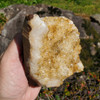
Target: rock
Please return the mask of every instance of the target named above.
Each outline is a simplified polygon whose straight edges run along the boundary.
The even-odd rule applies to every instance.
[[[21,4],[19,5],[13,5],[9,6],[6,8],[0,9],[0,13],[3,13],[6,17],[8,21],[4,27],[4,28],[1,33],[0,36],[1,37],[6,38],[3,40],[0,39],[0,43],[2,43],[2,44],[1,48],[4,48],[2,49],[0,49],[0,56],[2,52],[5,52],[3,51],[7,48],[6,46],[8,45],[5,45],[5,39],[9,40],[9,42],[7,44],[11,43],[10,42],[14,37],[17,33],[21,33],[22,29],[22,27],[24,19],[25,16],[31,14],[37,14],[41,17],[48,16],[64,16],[72,20],[78,29],[80,33],[80,38],[86,38],[87,36],[85,31],[83,27],[82,26],[82,25],[84,22],[82,17],[76,16],[75,16],[73,12],[65,10],[60,9],[55,7],[49,6],[43,4],[34,6],[29,6]]]
[[[8,45],[10,42],[10,40],[2,36],[0,36],[0,57],[2,55],[5,50],[8,46]]]
[[[100,33],[100,24],[99,24],[96,22],[91,22],[91,25],[95,30],[99,35]]]
[[[80,38],[83,39],[87,38],[87,35],[85,30],[83,26],[82,26],[84,23],[84,21],[82,17],[76,16],[74,17],[72,18],[74,19],[72,19],[78,29],[80,33]]]
[[[23,10],[21,11],[13,18],[7,22],[3,30],[2,31],[1,36],[2,36],[9,39],[9,40],[13,40],[11,39],[15,37],[14,36],[18,33],[21,33],[24,19],[25,15],[26,11],[25,13]]]
[[[89,37],[89,39],[94,39],[93,35],[91,34]]]
[[[25,12],[24,11],[20,11],[16,16],[7,22],[3,30],[2,29],[2,33],[0,35],[0,55],[5,51],[8,46],[10,42],[14,37],[16,34],[20,33],[21,35],[23,23],[25,15]]]
[[[98,48],[100,48],[100,42],[97,43]]]
[[[97,14],[90,16],[91,21],[91,25],[99,35],[100,33],[100,14]]]
[[[80,78],[77,80],[78,83],[83,82],[85,83],[86,77],[86,75],[82,75],[78,77]]]
[[[9,6],[6,8],[1,9],[0,12],[1,13],[3,13],[6,17],[8,20],[9,20],[15,17],[20,11],[24,10],[28,13],[25,14],[33,14],[35,7],[36,6],[29,6],[22,4],[18,5],[13,5]]]
[[[67,78],[76,72],[80,72],[83,71],[84,67],[81,61],[80,60],[79,56],[81,49],[79,35],[79,33],[76,27],[73,23],[72,21],[65,17],[45,17],[41,19],[38,15],[35,14],[34,16],[27,16],[25,19],[25,21],[23,29],[23,42],[24,58],[25,65],[26,71],[29,77],[30,76],[33,80],[35,78],[40,84],[45,86],[48,87],[57,87],[61,85],[66,78]],[[27,72],[28,71],[29,69],[29,72]],[[59,72],[59,76],[58,74]]]
[[[97,53],[95,46],[94,45],[90,47],[92,57],[93,56]]]
[[[90,17],[93,23],[94,22],[98,22],[100,25],[100,14],[96,14],[91,16]]]

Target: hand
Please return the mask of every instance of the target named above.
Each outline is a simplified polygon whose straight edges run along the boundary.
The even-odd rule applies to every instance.
[[[21,51],[22,47],[21,40],[22,42],[21,36],[18,36],[17,34],[17,36],[10,44],[8,48],[4,54],[0,62],[0,100],[34,100],[37,96],[40,90],[40,87],[33,87],[29,86],[27,79],[25,75],[24,69],[22,64],[21,57]]]

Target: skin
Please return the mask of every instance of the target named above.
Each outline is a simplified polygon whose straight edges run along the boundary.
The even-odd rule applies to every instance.
[[[17,35],[15,39],[11,42],[3,56],[0,62],[0,100],[34,100],[37,96],[39,92],[41,87],[39,87],[29,86],[28,81],[25,75],[23,64],[21,59],[22,54],[21,50],[22,52],[22,40],[20,35]]]

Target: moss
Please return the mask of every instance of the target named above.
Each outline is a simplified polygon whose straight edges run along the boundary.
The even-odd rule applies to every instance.
[[[5,24],[7,19],[6,18],[3,13],[0,13],[0,25],[4,25]]]
[[[0,13],[0,34],[7,20],[3,13]]]

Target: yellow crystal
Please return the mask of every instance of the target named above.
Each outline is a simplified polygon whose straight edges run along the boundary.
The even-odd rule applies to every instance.
[[[32,74],[41,84],[46,86],[49,87],[56,87],[61,85],[66,78],[70,76],[76,72],[84,71],[83,70],[83,65],[80,60],[79,56],[81,49],[80,43],[79,34],[78,30],[71,20],[68,19],[64,17],[43,17],[45,18],[41,18],[41,19],[45,24],[48,28],[48,32],[47,30],[46,33],[41,36],[42,38],[40,39],[41,43],[41,45],[39,48],[40,56],[37,62],[37,66],[38,66],[36,71]],[[34,36],[34,40],[30,34],[30,42],[32,41],[33,44],[35,38]],[[32,50],[31,48],[31,51],[34,51],[35,47],[34,46]],[[33,68],[32,67],[31,72],[35,69]],[[32,59],[34,60],[34,56],[33,58],[31,56],[31,60]],[[35,31],[34,33],[30,33],[32,34],[36,34]],[[33,26],[33,31],[34,29],[34,24]],[[39,27],[42,25],[40,24],[38,25],[40,25]],[[32,60],[29,61],[32,62]]]

